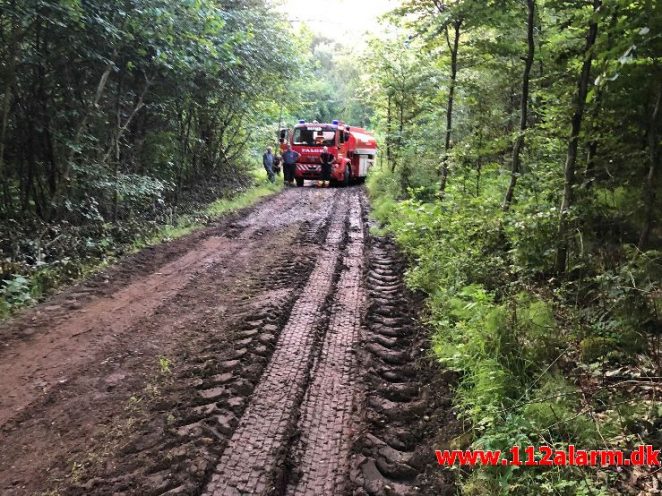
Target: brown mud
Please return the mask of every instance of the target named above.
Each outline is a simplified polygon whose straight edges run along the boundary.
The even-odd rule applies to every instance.
[[[442,370],[429,355],[430,348],[427,331],[418,324],[416,317],[420,304],[404,287],[402,277],[405,267],[392,242],[384,239],[372,238],[367,254],[366,285],[368,289],[368,306],[364,319],[364,331],[360,357],[362,380],[364,391],[361,408],[362,428],[354,440],[351,475],[355,496],[456,495],[452,474],[435,464],[434,449],[447,449],[451,439],[459,433],[460,427],[453,414],[449,385],[455,382],[456,378]]]
[[[234,495],[451,494],[454,485],[449,473],[435,466],[434,447],[440,427],[448,434],[454,429],[446,378],[425,355],[426,332],[415,324],[415,306],[401,283],[403,267],[391,243],[371,237],[366,222],[367,202],[362,188],[328,189],[291,189],[190,236],[142,252],[0,326],[0,495]]]

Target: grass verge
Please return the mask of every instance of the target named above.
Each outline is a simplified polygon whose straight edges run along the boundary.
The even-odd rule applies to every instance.
[[[274,183],[264,182],[263,175],[254,170],[255,186],[228,198],[219,198],[201,211],[190,214],[179,216],[174,223],[161,226],[156,232],[144,238],[136,240],[133,247],[135,252],[146,247],[153,246],[185,236],[207,225],[210,221],[214,221],[223,215],[251,206],[264,197],[277,193],[283,188],[279,182]]]
[[[200,210],[173,217],[169,223],[159,225],[155,228],[148,229],[146,234],[136,237],[124,245],[118,244],[108,246],[108,250],[99,256],[85,259],[60,261],[56,264],[44,264],[24,274],[16,274],[9,279],[0,282],[0,321],[6,319],[21,309],[34,305],[62,287],[87,278],[114,264],[124,255],[137,252],[143,249],[183,237],[215,221],[222,216],[250,206],[265,197],[276,193],[283,188],[279,183],[270,183],[265,181],[264,172],[260,170],[255,170],[250,172],[253,179],[251,186],[243,190],[233,192],[231,196],[220,198]]]

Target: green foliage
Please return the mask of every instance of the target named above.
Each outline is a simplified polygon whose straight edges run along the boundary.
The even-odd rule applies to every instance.
[[[377,197],[375,211],[379,218],[388,222],[396,238],[417,262],[407,276],[413,287],[424,290],[434,296],[438,288],[458,288],[468,281],[479,283],[491,288],[502,284],[501,277],[505,262],[504,251],[506,247],[501,228],[501,217],[493,215],[495,205],[475,198],[467,198],[461,207],[454,208],[437,202],[429,203],[413,198],[396,203],[390,203]],[[375,196],[386,190],[397,188],[398,180],[392,177],[397,174],[382,168],[380,174],[387,177],[371,180],[370,185],[380,188]],[[474,260],[484,256],[490,259],[484,264],[476,264]],[[420,190],[412,189],[414,196]]]
[[[172,361],[166,357],[162,356],[158,358],[159,363],[159,367],[161,375],[170,375],[172,372]]]
[[[567,449],[567,438],[587,449],[601,447],[601,438],[595,424],[587,415],[576,415],[580,395],[577,390],[558,375],[548,374],[539,383],[537,388],[530,387],[517,403],[500,411],[499,421],[480,435],[473,444],[474,448],[509,451],[512,446],[526,447],[544,444],[556,449]],[[584,477],[579,469],[568,467],[554,468],[510,467],[485,467],[475,471],[462,485],[462,493],[474,495],[484,494],[515,495],[527,496],[534,486],[537,493],[548,495],[609,494],[599,484]],[[587,484],[593,492],[584,494]]]
[[[337,118],[355,126],[370,127],[373,116],[371,104],[365,94],[369,81],[369,76],[357,62],[358,50],[340,42],[312,32],[306,25],[302,25],[295,39],[296,51],[300,57],[298,68],[301,74],[299,78],[283,90],[283,95],[288,95],[284,108],[283,123],[302,118],[310,121],[329,122]]]
[[[86,1],[28,0],[19,2],[0,0],[0,189],[0,281],[13,281],[16,276],[24,276],[34,298],[84,274],[87,268],[120,256],[137,240],[149,238],[165,224],[161,239],[181,235],[210,218],[199,212],[214,201],[250,189],[252,169],[267,138],[273,140],[280,108],[296,97],[286,90],[300,75],[296,39],[285,19],[265,0],[170,2],[159,0]],[[23,303],[14,281],[5,293],[2,313]],[[261,127],[270,131],[261,136],[253,131]],[[217,207],[209,216],[223,212]]]
[[[432,312],[430,322],[435,330],[433,349],[438,358],[447,366],[464,374],[460,386],[459,402],[477,430],[490,429],[501,420],[504,410],[517,403],[526,392],[530,379],[547,373],[546,366],[553,363],[560,353],[560,344],[557,326],[552,310],[546,302],[537,300],[530,295],[521,294],[511,301],[496,305],[494,296],[478,285],[464,286],[453,296],[447,295],[442,299],[431,299]]]
[[[618,342],[614,339],[606,337],[596,336],[586,338],[580,342],[580,351],[582,360],[586,362],[591,362],[603,357],[618,348]]]
[[[509,254],[518,270],[525,270],[535,273],[550,273],[553,268],[555,252],[555,242],[557,234],[558,208],[549,204],[541,205],[535,202],[528,203],[520,202],[515,208],[513,214],[507,218],[504,227],[504,232],[508,238],[510,249]]]
[[[13,307],[24,306],[33,302],[30,283],[28,279],[20,275],[15,275],[12,279],[2,281],[2,286],[0,289],[0,297],[2,297],[3,305],[5,311]]]
[[[611,405],[619,402],[596,391],[591,403],[563,370],[582,375],[581,361],[607,365],[646,351],[649,347],[641,330],[651,322],[657,322],[660,260],[656,252],[632,253],[632,259],[606,271],[603,258],[577,257],[575,267],[582,263],[585,276],[581,281],[568,279],[555,287],[547,282],[552,269],[557,214],[542,194],[521,200],[508,212],[503,212],[495,196],[505,186],[499,174],[483,168],[479,196],[455,182],[442,202],[428,197],[413,187],[403,192],[398,170],[393,171],[381,166],[367,182],[374,206],[373,214],[381,223],[381,230],[395,238],[410,259],[407,282],[413,288],[427,293],[433,351],[443,365],[461,374],[454,398],[460,415],[473,427],[473,447],[508,450],[513,445],[523,446],[546,444],[561,450],[571,443],[588,448],[602,448],[605,442],[617,444],[633,421],[624,421]],[[578,468],[559,471],[494,467],[474,471],[462,484],[463,494],[529,494],[533,487],[542,494],[608,494],[604,482]],[[590,408],[603,411],[599,420]]]

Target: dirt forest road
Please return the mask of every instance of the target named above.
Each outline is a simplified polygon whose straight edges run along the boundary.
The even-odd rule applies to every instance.
[[[452,476],[435,465],[434,449],[445,446],[456,431],[447,385],[451,379],[426,357],[426,336],[413,319],[417,303],[402,284],[403,265],[390,241],[371,236],[368,227],[368,203],[362,187],[339,189],[292,188],[187,237],[142,252],[0,326],[0,495],[366,495],[453,494]]]

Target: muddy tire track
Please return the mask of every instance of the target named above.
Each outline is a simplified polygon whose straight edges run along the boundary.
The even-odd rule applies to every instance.
[[[193,272],[178,275],[186,280],[182,288],[168,295],[134,292],[127,295],[125,310],[111,310],[117,302],[113,295],[92,297],[89,303],[67,313],[61,308],[49,310],[38,307],[15,321],[18,333],[26,321],[40,326],[34,337],[19,342],[0,356],[0,365],[10,369],[17,382],[3,381],[0,413],[10,420],[0,427],[0,493],[10,495],[37,494],[52,488],[86,494],[93,490],[106,495],[104,487],[121,487],[123,471],[131,475],[136,469],[127,460],[140,459],[139,453],[122,454],[133,437],[145,439],[145,448],[161,449],[155,434],[144,434],[155,429],[149,417],[155,410],[165,437],[179,421],[178,405],[188,405],[191,388],[178,374],[192,361],[206,354],[210,361],[213,343],[223,353],[242,348],[234,332],[264,310],[277,320],[263,325],[276,326],[285,315],[315,262],[335,199],[333,194],[321,195],[316,191],[287,191],[232,221],[232,237],[224,236],[215,225],[205,235],[218,239],[218,249],[211,253],[212,261],[200,255]],[[258,329],[257,340],[263,340],[245,354],[255,363],[266,364],[272,342],[280,329]],[[58,332],[57,328],[76,333],[72,324],[79,318],[88,318],[95,328],[73,339]],[[200,253],[201,235],[197,234],[182,242],[189,246],[188,260]],[[173,363],[173,375],[161,377],[156,365],[162,356]],[[114,320],[128,323],[121,332],[103,326],[104,319]],[[159,300],[159,304],[144,316],[140,314],[145,299]],[[101,302],[109,311],[95,316],[89,311]],[[254,367],[238,371],[238,378],[256,373]],[[46,351],[55,347],[61,350],[66,361]],[[139,476],[128,488],[145,487]],[[272,229],[269,216],[279,218],[278,229]],[[164,457],[157,454],[153,457],[164,467]],[[57,315],[50,324],[43,315]],[[239,386],[244,396],[251,394],[249,389]],[[137,281],[152,277],[138,273]],[[169,244],[154,249],[170,251]],[[11,320],[4,327],[13,330]],[[147,494],[140,489],[132,494]],[[170,404],[163,399],[170,395]]]
[[[416,302],[404,287],[402,278],[405,266],[390,240],[373,238],[368,253],[366,280],[369,304],[365,319],[361,358],[365,396],[361,409],[362,426],[360,435],[355,439],[351,473],[352,495],[359,496],[455,495],[454,483],[450,472],[437,466],[433,450],[447,445],[449,440],[458,433],[458,424],[452,412],[449,385],[455,378],[445,373],[426,353],[430,349],[426,330],[420,327],[415,318]]]
[[[348,224],[347,242],[342,258],[343,266],[332,302],[326,335],[312,372],[312,380],[303,402],[296,432],[296,439],[288,464],[291,468],[284,494],[294,496],[333,494],[344,494],[348,490],[349,462],[353,435],[356,428],[355,410],[357,401],[358,362],[355,348],[360,339],[361,317],[365,307],[365,297],[363,288],[364,236],[361,203],[354,201],[350,209]]]
[[[284,463],[290,447],[290,440],[302,400],[311,379],[311,373],[319,345],[321,334],[325,331],[323,318],[329,295],[334,292],[335,280],[342,257],[348,210],[348,195],[341,195],[340,203],[332,214],[323,253],[313,271],[282,332],[271,361],[251,399],[251,403],[227,446],[209,483],[202,494],[210,496],[225,496],[245,494],[264,495],[279,491],[284,484]]]
[[[246,293],[253,295],[234,305],[230,317],[225,308],[206,322],[204,330],[174,358],[175,368],[173,376],[161,377],[163,392],[140,411],[140,426],[129,435],[130,441],[118,447],[117,454],[112,461],[106,459],[106,466],[112,466],[111,470],[91,470],[86,480],[59,489],[62,494],[80,495],[125,494],[157,495],[166,494],[196,494],[218,461],[270,359],[279,336],[305,284],[317,263],[317,254],[329,228],[327,218],[313,223],[303,222],[298,237],[297,250],[288,252],[280,258],[278,265],[265,276],[248,282]]]
[[[147,494],[195,494],[217,461],[245,408],[249,398],[261,376],[294,303],[315,262],[313,256],[305,259],[286,261],[255,289],[258,295],[235,306],[231,320],[217,325],[225,331],[215,338],[204,336],[188,344],[186,351],[175,357],[173,376],[165,378],[164,390],[140,415],[142,426],[130,435],[130,442],[120,447],[112,471],[103,471],[81,484],[71,485],[62,494]],[[277,301],[266,300],[266,294],[277,297]]]
[[[30,382],[35,365],[50,372],[51,383],[37,396],[28,391],[8,402],[19,411],[5,410],[0,434],[5,450],[0,453],[0,494],[14,496],[45,493],[66,496],[254,495],[259,496],[451,494],[454,489],[449,473],[434,465],[434,450],[455,433],[448,384],[452,379],[425,356],[428,335],[415,321],[417,306],[401,282],[404,266],[391,242],[369,235],[367,221],[368,203],[362,188],[320,190],[307,188],[290,190],[229,221],[189,238],[190,251],[180,250],[176,257],[156,256],[162,263],[122,284],[113,281],[111,294],[94,296],[69,314],[53,309],[57,318],[51,327],[38,316],[39,333],[0,357],[0,370],[11,368],[11,356],[37,356],[36,364],[25,363],[13,372],[16,384]],[[69,367],[56,361],[71,351],[75,359]],[[73,339],[68,335],[88,325],[93,329]],[[65,381],[52,383],[58,372],[66,373]],[[17,326],[30,321],[28,313]]]
[[[28,340],[11,340],[0,351],[0,376],[4,378],[0,385],[0,427],[28,407],[35,397],[30,386],[35,382],[43,383],[42,393],[66,379],[71,370],[93,360],[99,348],[112,345],[117,336],[128,333],[143,319],[151,317],[200,276],[214,267],[238,258],[237,254],[254,238],[255,232],[271,230],[269,218],[276,211],[292,212],[301,211],[307,197],[290,194],[277,197],[271,206],[264,205],[249,211],[246,217],[223,226],[227,231],[222,235],[219,225],[209,228],[204,233],[192,236],[188,243],[189,250],[183,252],[179,243],[178,256],[146,274],[139,274],[123,286],[112,285],[115,289],[102,297],[88,297],[85,305],[78,301],[82,291],[79,287],[67,297],[59,297],[70,303],[63,305],[44,304],[13,321],[0,325],[0,337],[29,332]],[[288,215],[278,216],[281,229],[317,216],[303,213],[301,219]],[[133,268],[125,265],[122,272],[132,272]],[[72,354],[72,340],[79,344]],[[316,214],[325,215],[323,209]]]

